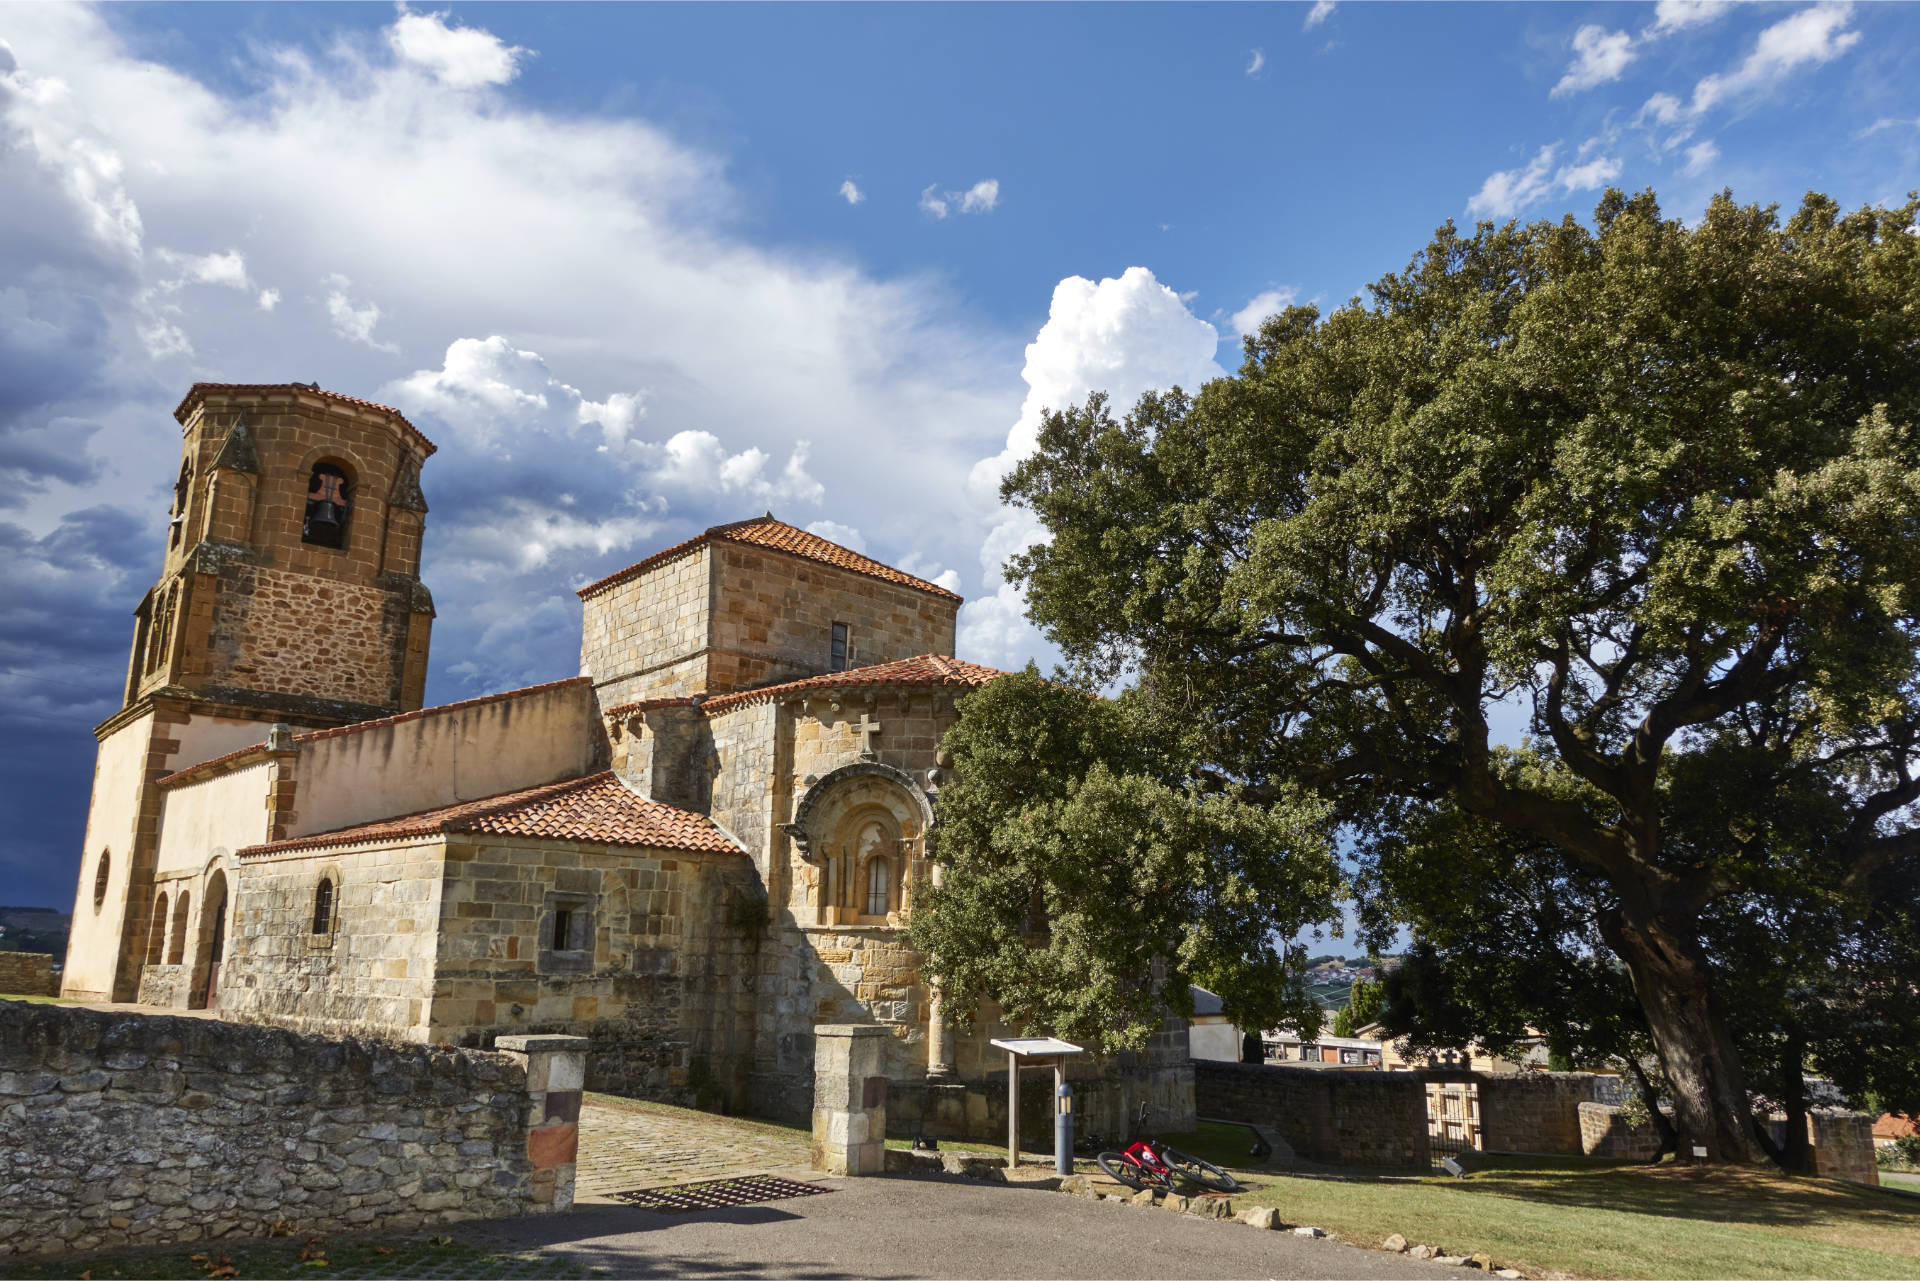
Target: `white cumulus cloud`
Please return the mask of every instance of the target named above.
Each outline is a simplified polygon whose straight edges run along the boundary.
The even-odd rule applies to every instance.
[[[1258,77],[1264,68],[1266,61],[1263,50],[1255,47],[1251,52],[1251,56],[1244,75],[1251,77]]]
[[[1719,158],[1720,154],[1718,147],[1713,140],[1708,139],[1687,148],[1685,153],[1686,159],[1683,172],[1686,176],[1697,176],[1709,170]]]
[[[1257,332],[1263,320],[1294,304],[1296,292],[1293,288],[1268,289],[1256,295],[1243,307],[1229,318],[1236,334],[1244,337]]]
[[[1648,29],[1649,36],[1660,36],[1676,31],[1709,24],[1724,16],[1733,7],[1732,0],[1657,0],[1654,24]]]
[[[838,190],[841,197],[850,205],[857,205],[863,202],[866,198],[865,194],[850,176],[843,181]]]
[[[1303,21],[1303,30],[1311,30],[1321,25],[1331,16],[1336,7],[1336,0],[1315,0]]]
[[[336,272],[326,279],[329,289],[326,303],[328,316],[334,333],[347,340],[364,344],[377,350],[397,352],[397,345],[374,338],[374,330],[382,315],[381,307],[370,301],[357,306],[347,292],[353,282]]]
[[[1480,218],[1502,219],[1510,217],[1553,196],[1598,189],[1615,180],[1622,171],[1621,162],[1615,157],[1598,156],[1580,163],[1555,167],[1557,144],[1544,145],[1526,165],[1490,175],[1468,203],[1468,214]],[[1583,154],[1597,145],[1598,140],[1592,140],[1581,149]]]
[[[960,196],[959,205],[961,213],[978,213],[989,212],[996,208],[999,201],[999,182],[994,179],[985,179],[975,184]]]
[[[419,66],[443,83],[453,88],[471,88],[508,83],[517,75],[519,58],[527,51],[505,43],[485,29],[448,26],[446,13],[402,13],[389,31],[390,44],[403,61]]]
[[[1862,33],[1848,28],[1854,14],[1849,3],[1815,4],[1763,29],[1753,50],[1733,70],[1704,77],[1695,85],[1690,108],[1695,116],[1730,100],[1769,91],[1797,70],[1833,61],[1859,42]]]
[[[1144,267],[1135,266],[1116,277],[1095,281],[1074,275],[1061,281],[1054,290],[1049,317],[1027,348],[1022,375],[1028,391],[1001,452],[974,465],[969,482],[976,499],[998,514],[980,549],[982,573],[991,593],[963,606],[960,624],[961,651],[993,665],[1016,666],[1048,650],[1044,640],[1026,619],[1023,593],[1000,578],[1005,559],[1045,536],[1029,512],[997,506],[998,484],[1010,469],[1034,450],[1045,413],[1081,405],[1094,390],[1107,392],[1114,413],[1128,412],[1143,392],[1179,386],[1191,392],[1225,372],[1214,360],[1219,336],[1213,325],[1192,315],[1185,302]]]
[[[1619,79],[1634,57],[1632,37],[1625,31],[1609,31],[1597,24],[1586,24],[1577,30],[1571,41],[1575,56],[1560,81],[1552,89],[1550,96],[1557,97],[1586,90]]]
[[[200,255],[193,255],[162,248],[156,252],[157,259],[172,271],[171,287],[187,284],[204,284],[244,291],[251,288],[243,254],[238,250]]]
[[[931,184],[921,192],[918,204],[920,209],[936,219],[945,219],[952,213],[970,214],[991,212],[999,203],[999,182],[994,179],[985,179],[962,191],[942,190],[939,183]]]

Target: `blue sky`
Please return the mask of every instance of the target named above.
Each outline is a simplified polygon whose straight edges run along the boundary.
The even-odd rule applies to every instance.
[[[1604,185],[1656,189],[1670,213],[1691,219],[1714,191],[1790,205],[1811,187],[1851,204],[1899,201],[1920,179],[1920,8],[1801,4],[1301,5],[253,6],[0,6],[0,539],[8,546],[0,634],[0,902],[70,903],[98,721],[116,708],[133,608],[155,574],[179,438],[169,411],[193,380],[308,381],[400,406],[443,446],[422,478],[432,507],[424,574],[439,604],[428,698],[443,701],[571,673],[577,662],[576,586],[705,526],[769,509],[962,591],[962,656],[1006,666],[1046,652],[996,567],[1034,531],[995,500],[996,478],[1026,450],[1040,411],[1106,388],[1123,404],[1152,385],[1196,385],[1237,365],[1239,329],[1288,299],[1336,306],[1406,260],[1444,219],[1587,216]]]

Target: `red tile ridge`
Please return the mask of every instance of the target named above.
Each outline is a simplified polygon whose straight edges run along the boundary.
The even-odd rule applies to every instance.
[[[725,541],[760,547],[843,569],[957,602],[964,599],[954,592],[781,521],[770,514],[715,526],[692,538],[659,551],[634,564],[576,590],[583,600],[631,579],[712,541]]]
[[[719,695],[701,701],[701,711],[711,714],[756,702],[769,701],[816,690],[870,687],[910,687],[927,686],[977,688],[1007,673],[1000,670],[943,655],[927,654],[881,664],[807,677],[774,685]]]
[[[324,848],[444,834],[469,833],[696,852],[743,853],[743,849],[706,816],[644,797],[609,770],[484,798],[247,847],[237,851],[242,858],[306,848]]]
[[[532,686],[499,692],[453,703],[421,708],[388,717],[352,723],[347,725],[301,733],[294,736],[294,742],[301,743],[347,736],[370,730],[388,727],[431,716],[465,710],[490,703],[512,700],[576,685],[591,684],[591,677],[576,676]]]
[[[208,382],[195,382],[174,412],[176,419],[184,424],[194,402],[209,392],[263,393],[268,392],[293,392],[317,395],[326,399],[377,411],[388,415],[425,449],[427,456],[437,452],[437,446],[395,408],[365,399],[321,388],[316,384],[289,383],[273,384],[243,384]]]
[[[257,757],[264,760],[268,751],[265,741],[245,746],[185,767],[157,780],[155,786],[165,788],[183,782],[230,771],[237,766],[253,763],[246,758]]]

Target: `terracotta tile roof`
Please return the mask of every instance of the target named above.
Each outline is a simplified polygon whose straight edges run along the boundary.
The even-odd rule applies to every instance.
[[[314,395],[332,401],[377,411],[387,415],[430,455],[437,451],[437,446],[407,420],[401,412],[389,406],[320,388],[315,384],[288,383],[278,384],[239,384],[195,382],[174,412],[176,419],[184,424],[194,404],[209,392],[254,394],[267,393],[290,393]]]
[[[249,758],[265,759],[267,750],[265,742],[248,745],[221,755],[188,766],[157,780],[156,786],[164,788],[183,782],[227,772],[252,762]]]
[[[302,732],[293,736],[295,744],[342,737],[436,715],[465,710],[491,703],[512,700],[567,687],[591,685],[591,677],[580,676],[523,688],[505,691],[448,704],[422,708],[389,717],[357,722],[327,729]],[[265,743],[256,743],[191,765],[159,779],[156,786],[164,787],[213,773],[244,762],[248,757],[265,755]]]
[[[577,594],[584,599],[631,579],[710,541],[725,541],[773,549],[958,602],[963,599],[955,593],[778,520],[769,513],[765,516],[710,528],[696,537],[662,550],[629,567],[578,590]]]
[[[709,714],[760,701],[767,701],[820,690],[901,686],[928,686],[970,689],[984,685],[1005,674],[1000,670],[946,656],[927,654],[892,662],[819,675],[775,685],[717,696],[703,700],[700,707]]]
[[[1883,1114],[1877,1119],[1872,1128],[1873,1137],[1877,1139],[1895,1139],[1911,1135],[1920,1134],[1920,1126],[1913,1118],[1891,1114]]]
[[[475,833],[626,847],[729,854],[742,853],[741,848],[705,816],[648,799],[633,791],[610,770],[596,774],[333,831],[302,836],[239,850],[242,857],[299,849],[363,844],[406,837],[457,833]]]

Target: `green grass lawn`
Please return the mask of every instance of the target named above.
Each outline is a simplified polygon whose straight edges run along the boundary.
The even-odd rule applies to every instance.
[[[1317,1225],[1359,1245],[1376,1245],[1393,1233],[1458,1254],[1489,1253],[1499,1266],[1588,1277],[1653,1278],[1909,1278],[1920,1276],[1920,1201],[1903,1193],[1756,1171],[1590,1163],[1540,1158],[1491,1158],[1466,1179],[1321,1174],[1277,1176],[1246,1170],[1252,1188],[1234,1197],[1236,1206],[1273,1205],[1287,1223]]]
[[[11,994],[0,993],[0,1000],[28,1003],[62,1004],[75,1005],[84,1003],[47,995]]]

